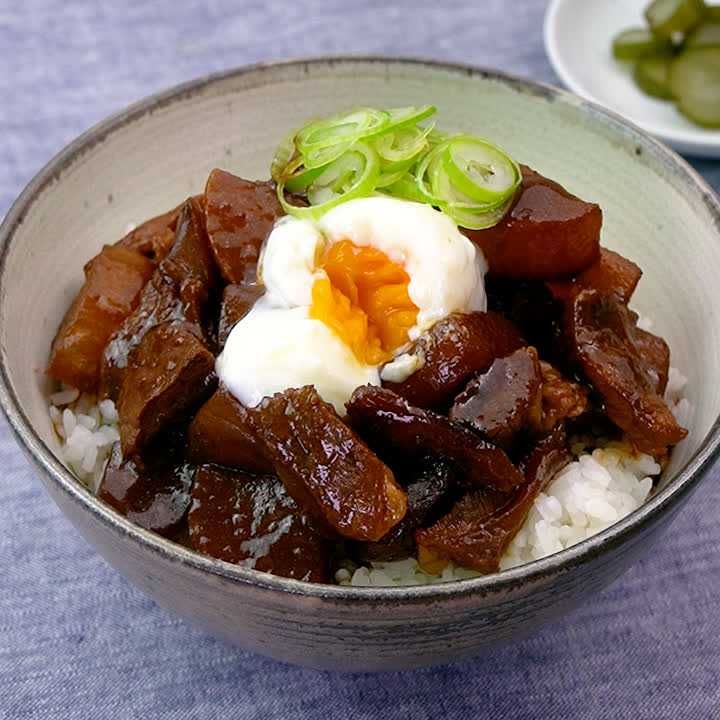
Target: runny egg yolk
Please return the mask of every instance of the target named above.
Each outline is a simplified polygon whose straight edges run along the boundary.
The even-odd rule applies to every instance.
[[[417,323],[418,308],[410,299],[408,289],[410,277],[402,266],[394,262],[383,252],[371,247],[359,247],[347,239],[331,244],[325,251],[319,265],[327,275],[313,282],[310,317],[321,321],[333,330],[353,352],[359,361],[369,365],[378,365],[391,359],[395,351],[407,343],[409,330]]]

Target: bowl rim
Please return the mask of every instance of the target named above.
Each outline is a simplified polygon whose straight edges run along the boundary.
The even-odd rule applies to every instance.
[[[499,573],[429,585],[378,587],[359,587],[312,583],[276,576],[205,556],[133,524],[93,495],[56,457],[34,428],[21,406],[8,375],[7,348],[0,345],[0,404],[20,447],[60,492],[105,526],[167,562],[179,564],[190,570],[260,589],[332,602],[351,600],[357,605],[388,603],[405,606],[434,600],[501,594],[565,572],[625,543],[643,528],[654,524],[698,485],[720,454],[720,415],[716,419],[698,449],[665,487],[632,513],[600,533],[558,553]],[[3,311],[6,258],[17,230],[37,196],[60,177],[64,169],[115,132],[161,107],[186,100],[228,80],[257,77],[255,87],[293,79],[293,72],[302,68],[308,75],[313,67],[332,70],[337,66],[374,66],[419,68],[498,82],[515,90],[584,109],[614,131],[629,135],[637,148],[648,151],[682,177],[683,183],[697,191],[712,216],[720,236],[720,201],[705,180],[682,158],[638,127],[604,107],[560,89],[495,70],[464,64],[422,58],[342,55],[312,57],[253,64],[206,75],[146,97],[92,126],[61,150],[34,176],[8,211],[0,227],[0,319]]]

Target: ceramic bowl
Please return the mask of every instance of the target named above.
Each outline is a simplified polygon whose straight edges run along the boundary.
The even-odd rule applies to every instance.
[[[77,528],[116,569],[157,602],[213,633],[249,649],[289,662],[337,670],[400,669],[455,660],[530,631],[611,582],[656,539],[701,480],[718,450],[720,402],[720,291],[716,274],[720,264],[720,210],[713,194],[691,168],[669,150],[611,113],[563,92],[493,72],[459,66],[407,60],[325,59],[247,68],[193,82],[148,99],[96,126],[66,148],[37,175],[11,209],[0,230],[0,400],[20,443],[54,500]],[[201,190],[208,172],[217,165],[247,177],[265,178],[276,142],[305,119],[355,105],[399,106],[435,102],[444,128],[478,132],[501,144],[519,160],[562,182],[574,193],[600,203],[604,211],[603,243],[637,260],[645,272],[634,304],[671,343],[674,364],[689,377],[688,396],[693,408],[689,437],[679,446],[657,492],[645,506],[605,532],[559,554],[504,573],[441,585],[405,588],[360,588],[314,585],[267,575],[201,556],[131,524],[85,490],[62,464],[47,413],[45,366],[50,341],[82,278],[82,263],[122,235],[128,223],[140,221]]]

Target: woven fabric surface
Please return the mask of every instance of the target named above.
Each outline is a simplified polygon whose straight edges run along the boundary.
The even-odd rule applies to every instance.
[[[289,667],[243,652],[203,634],[158,607],[123,580],[78,535],[46,495],[14,441],[4,419],[0,418],[0,719],[264,719],[352,718],[356,720],[501,718],[692,719],[720,717],[720,552],[720,492],[718,470],[710,476],[652,553],[590,602],[527,639],[465,663],[412,672],[380,675],[338,675]],[[267,1],[183,0],[27,0],[21,4],[0,0],[0,217],[38,169],[65,144],[96,121],[147,94],[206,73],[252,62],[308,55],[349,53],[424,56],[488,66],[549,82],[557,82],[542,49],[542,26],[546,0],[485,0],[481,2],[415,2],[323,0]],[[719,188],[720,163],[696,162],[696,166]]]

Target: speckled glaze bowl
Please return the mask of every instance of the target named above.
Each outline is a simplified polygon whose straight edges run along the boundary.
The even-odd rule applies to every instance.
[[[147,99],[91,129],[59,154],[32,181],[7,215],[0,231],[0,400],[20,443],[54,500],[77,528],[115,568],[162,605],[231,642],[281,660],[333,670],[377,670],[400,669],[455,660],[530,631],[611,582],[657,538],[704,476],[720,445],[720,285],[720,209],[715,196],[691,168],[669,150],[614,115],[563,92],[484,70],[417,61],[370,59],[323,59],[247,68],[196,81]],[[427,102],[438,105],[443,127],[486,134],[522,161],[558,180],[580,196],[601,203],[605,217],[603,243],[635,259],[645,270],[634,304],[671,343],[674,364],[689,377],[688,397],[694,407],[689,438],[679,446],[656,494],[644,507],[603,533],[552,557],[501,574],[437,586],[405,588],[352,588],[313,585],[275,577],[203,557],[137,527],[91,496],[61,463],[47,413],[45,367],[49,344],[63,314],[82,281],[82,265],[106,243],[119,239],[127,225],[166,210],[185,196],[201,191],[208,172],[217,165],[244,176],[265,178],[275,144],[304,119],[354,105],[400,106]]]

